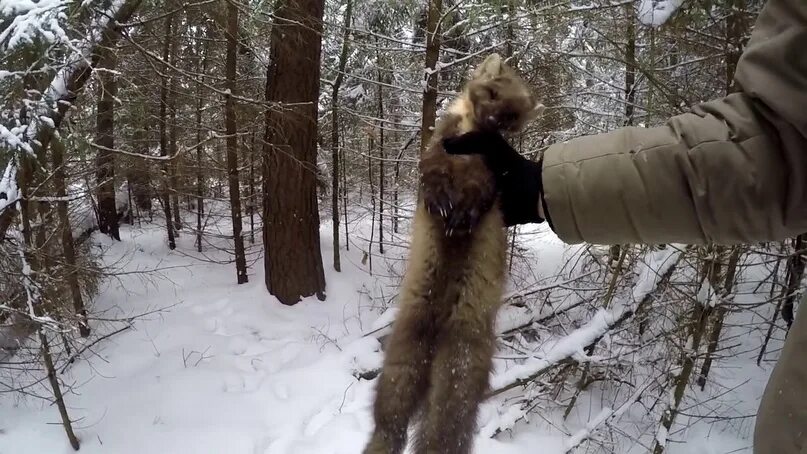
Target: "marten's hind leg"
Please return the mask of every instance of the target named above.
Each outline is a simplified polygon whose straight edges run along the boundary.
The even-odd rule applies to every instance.
[[[405,446],[407,438],[407,429],[412,418],[424,402],[429,379],[429,373],[434,340],[433,317],[424,301],[402,308],[395,322],[393,332],[388,340],[385,360],[376,390],[377,394],[373,410],[375,429],[363,454],[400,454]]]
[[[452,317],[439,335],[431,375],[431,385],[428,396],[428,407],[425,412],[414,441],[416,454],[467,454],[471,452],[473,437],[476,431],[478,408],[488,389],[494,349],[493,322],[481,314],[473,314],[469,318]],[[458,312],[469,308],[458,308]]]

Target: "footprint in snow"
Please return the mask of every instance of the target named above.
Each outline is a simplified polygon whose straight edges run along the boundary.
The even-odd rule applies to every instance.
[[[211,303],[197,303],[192,306],[192,311],[197,314],[205,314],[214,313],[222,315],[228,315],[232,314],[233,310],[229,301],[227,300],[218,300]]]
[[[345,414],[344,402],[343,402],[341,397],[330,401],[326,404],[310,418],[307,421],[303,429],[303,435],[306,437],[313,437],[336,418]],[[348,398],[347,400],[352,400]]]
[[[298,358],[298,356],[302,350],[302,346],[295,343],[288,343],[282,347],[280,354],[280,360],[283,365],[285,365]]]
[[[240,357],[236,358],[235,365],[240,371],[250,373],[261,372],[263,371],[262,362],[261,358],[251,357]]]
[[[231,373],[226,375],[224,382],[223,389],[225,393],[249,393],[257,391],[261,386],[264,380],[264,376],[261,374],[243,375],[235,373]]]
[[[273,389],[275,396],[282,400],[287,400],[289,396],[288,392],[288,388],[286,384],[282,383],[276,383],[273,388]]]
[[[220,335],[226,335],[227,333],[224,328],[224,324],[221,318],[217,317],[210,317],[205,320],[204,325],[205,330],[213,334]]]
[[[231,373],[226,375],[224,385],[224,392],[229,393],[235,393],[244,391],[246,384],[243,376]]]
[[[249,344],[247,340],[239,336],[234,336],[229,342],[229,351],[236,355],[241,355],[245,354],[249,346]]]
[[[303,435],[306,437],[313,437],[336,416],[336,412],[331,403],[322,408],[308,420],[303,430]]]

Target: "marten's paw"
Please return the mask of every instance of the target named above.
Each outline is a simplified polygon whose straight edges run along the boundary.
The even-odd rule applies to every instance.
[[[471,232],[478,224],[483,215],[491,209],[495,200],[495,190],[492,176],[479,156],[450,156],[441,151],[427,155],[420,161],[422,198],[426,209],[434,218],[442,221],[447,235],[465,234]]]

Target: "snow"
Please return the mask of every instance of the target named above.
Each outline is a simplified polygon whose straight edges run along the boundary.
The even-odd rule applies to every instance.
[[[0,140],[4,141],[10,149],[21,149],[28,152],[32,152],[30,146],[26,143],[20,139],[20,138],[16,133],[0,124]]]
[[[580,430],[568,438],[566,442],[566,449],[571,450],[579,445],[587,438],[591,435],[592,431],[614,414],[613,410],[611,408],[605,407],[590,421],[586,425],[586,427]]]
[[[656,434],[655,438],[656,442],[663,446],[665,446],[667,442],[668,436],[668,432],[667,428],[662,425],[660,425]]]
[[[496,389],[507,385],[518,380],[527,378],[541,370],[564,359],[572,357],[580,358],[583,353],[583,349],[599,337],[606,333],[609,328],[618,317],[608,310],[599,310],[588,323],[562,338],[550,342],[544,353],[543,357],[530,359],[521,364],[512,367],[508,370],[494,376],[492,380],[492,387]]]
[[[683,4],[684,0],[641,0],[638,10],[637,15],[640,22],[645,25],[655,27],[661,26],[676,12],[679,7]]]
[[[40,121],[46,124],[49,128],[54,129],[56,128],[54,121],[49,117],[42,115],[39,118]]]
[[[664,274],[675,264],[677,259],[680,254],[680,251],[671,247],[652,252],[647,260],[640,262],[639,277],[633,288],[632,296],[634,301],[638,303],[642,301],[651,291],[655,289]]]
[[[366,91],[363,85],[358,84],[352,87],[351,87],[346,91],[344,96],[349,100],[358,100],[366,97]]]
[[[35,38],[40,38],[49,43],[56,44],[63,43],[66,35],[58,21],[66,19],[64,11],[69,4],[63,0],[41,0],[37,2],[22,0],[0,0],[0,17],[13,17],[10,24],[0,32],[0,48],[8,51],[21,45],[33,42]]]
[[[89,357],[69,369],[65,380],[86,383],[70,403],[83,443],[81,452],[97,453],[172,452],[272,452],[277,453],[358,452],[368,429],[372,383],[355,379],[353,368],[380,367],[379,343],[375,338],[361,337],[360,320],[352,320],[343,312],[355,299],[355,286],[335,282],[327,302],[306,300],[294,307],[283,306],[264,291],[262,275],[253,274],[249,285],[233,286],[234,272],[224,265],[200,262],[187,256],[193,249],[191,235],[181,236],[187,247],[183,253],[167,253],[160,228],[150,227],[142,230],[123,227],[121,244],[99,236],[93,237],[105,247],[109,263],[124,262],[126,271],[165,269],[159,272],[159,281],[145,286],[137,275],[108,281],[94,308],[119,317],[176,306],[137,322],[134,329],[119,334],[99,346],[98,356]],[[58,427],[45,424],[58,414],[34,401],[10,405],[5,395],[0,398],[0,444],[15,453],[62,452],[67,447]],[[345,274],[357,278],[345,263]]]
[[[0,213],[7,207],[17,202],[19,195],[16,180],[16,167],[11,160],[6,166],[2,178],[0,178]]]
[[[96,233],[92,238],[106,263],[125,273],[105,282],[91,312],[110,319],[144,314],[128,329],[101,342],[62,375],[62,379],[76,388],[67,395],[68,408],[82,443],[81,453],[139,454],[145,452],[219,454],[350,454],[360,452],[372,428],[371,409],[376,381],[360,378],[362,373],[380,368],[383,357],[379,338],[397,313],[394,307],[379,307],[379,296],[395,293],[385,272],[371,276],[361,259],[363,246],[344,251],[341,274],[326,265],[327,301],[309,298],[292,307],[282,305],[265,291],[260,261],[250,270],[250,283],[236,286],[233,266],[216,262],[228,256],[211,248],[202,255],[195,252],[193,235],[180,234],[177,251],[168,251],[159,222],[138,227],[121,226],[122,243]],[[596,431],[620,416],[635,417],[627,410],[647,386],[621,401],[604,403],[597,394],[580,396],[590,413],[574,413],[565,423],[553,412],[540,410],[531,419],[523,402],[504,397],[488,400],[481,408],[479,432],[475,439],[475,453],[520,454],[534,453],[559,454],[588,439],[596,439]],[[72,453],[59,425],[57,409],[39,400],[0,393],[0,453]],[[582,348],[607,330],[617,314],[602,309],[587,323],[567,335],[548,338],[531,359],[496,372],[491,381],[494,388],[526,376],[548,364],[570,356],[582,359]],[[545,226],[526,242],[540,258],[539,275],[552,276],[567,252]],[[719,392],[726,403],[744,412],[758,401],[760,379],[744,389],[741,382],[747,375],[761,376],[758,371],[744,365],[742,372],[714,370],[730,376],[722,383],[738,387],[735,394]],[[703,452],[723,452],[722,446],[749,453],[747,439],[707,429],[686,436]],[[660,251],[649,255],[636,288],[645,289],[674,259],[674,254]],[[94,323],[95,337],[123,327],[122,322]],[[321,227],[323,257],[331,257],[330,224]],[[399,267],[404,248],[388,251],[390,262]],[[688,444],[670,443],[671,454],[689,452]],[[360,238],[362,226],[351,226],[351,237]],[[215,246],[225,246],[223,239],[210,237]],[[382,267],[381,258],[375,257],[376,267]]]

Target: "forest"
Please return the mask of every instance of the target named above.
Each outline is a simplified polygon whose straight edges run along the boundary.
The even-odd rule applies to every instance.
[[[359,453],[372,429],[371,406],[409,250],[411,222],[418,195],[419,159],[436,123],[478,63],[498,52],[529,84],[546,108],[542,116],[510,140],[521,154],[536,161],[552,143],[624,127],[653,127],[703,102],[735,92],[734,73],[763,0],[87,0],[0,0],[0,431],[0,453],[86,452],[93,453]],[[731,246],[563,244],[546,223],[508,228],[507,289],[497,320],[495,368],[479,418],[474,452],[750,453],[757,405],[799,305],[807,248],[802,235],[784,241]]]

